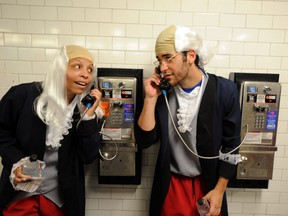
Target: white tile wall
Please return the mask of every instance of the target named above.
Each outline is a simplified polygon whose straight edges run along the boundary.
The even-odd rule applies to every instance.
[[[31,33],[40,34],[44,34],[45,26],[45,22],[40,20],[17,20],[17,23],[18,33],[22,33],[33,34]]]
[[[0,99],[12,85],[20,83],[43,79],[58,47],[67,44],[78,44],[86,47],[92,51],[99,67],[144,68],[144,77],[149,76],[152,72],[153,67],[152,63],[155,59],[154,49],[155,39],[159,32],[170,24],[178,24],[192,26],[212,46],[216,46],[216,54],[206,68],[209,72],[226,77],[232,72],[279,73],[282,90],[277,139],[278,150],[275,157],[273,179],[269,183],[269,189],[227,189],[230,216],[279,216],[288,215],[288,146],[287,142],[288,124],[288,54],[288,1],[282,0],[126,0],[0,0]],[[87,216],[99,215],[104,216],[148,216],[149,198],[156,158],[159,144],[143,151],[142,176],[142,182],[140,186],[130,185],[99,185],[97,178],[97,162],[90,165],[86,168],[87,197]]]
[[[31,6],[30,9],[30,15],[32,20],[45,20],[43,21],[50,20],[57,20],[57,7],[37,6]]]

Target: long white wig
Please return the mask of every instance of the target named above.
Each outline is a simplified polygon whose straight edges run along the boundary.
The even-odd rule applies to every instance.
[[[43,91],[39,97],[35,100],[34,107],[36,112],[39,117],[45,124],[50,125],[52,121],[56,126],[62,126],[65,119],[68,105],[67,95],[66,72],[69,61],[66,46],[62,46],[58,51],[51,66],[50,70],[45,79],[42,85]],[[80,112],[82,112],[81,105],[81,100],[84,95],[88,94],[93,83],[92,81],[91,83],[81,95],[76,95],[74,101],[75,99]],[[93,71],[93,76],[95,76],[95,62],[92,62],[94,70]]]

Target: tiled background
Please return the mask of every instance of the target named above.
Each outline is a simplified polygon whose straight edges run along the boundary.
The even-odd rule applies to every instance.
[[[269,181],[269,189],[228,189],[229,212],[231,216],[265,216],[288,215],[288,148],[287,143],[288,121],[288,10],[288,1],[283,0],[164,0],[25,0],[0,0],[0,99],[11,85],[36,80],[42,80],[58,47],[67,44],[78,44],[86,47],[92,51],[99,67],[143,68],[145,77],[149,76],[152,72],[153,67],[152,63],[155,59],[154,50],[155,38],[162,29],[171,24],[189,25],[201,34],[208,44],[217,46],[217,52],[213,59],[206,67],[207,71],[226,77],[232,72],[279,73],[282,86],[281,105],[277,138],[277,144],[278,150],[275,158],[273,180]],[[147,216],[149,196],[158,147],[157,145],[143,152],[143,163],[142,184],[138,186],[120,185],[98,185],[97,180],[97,163],[87,166],[87,216],[99,215],[104,216]]]

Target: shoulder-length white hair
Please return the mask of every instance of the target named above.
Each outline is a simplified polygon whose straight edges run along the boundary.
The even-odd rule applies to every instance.
[[[50,68],[50,70],[46,76],[45,80],[42,84],[43,91],[39,97],[35,101],[34,107],[36,112],[39,117],[45,124],[49,125],[51,121],[57,122],[61,124],[61,121],[63,121],[66,115],[66,109],[68,105],[67,94],[66,74],[67,68],[69,61],[66,50],[66,46],[62,46],[58,51]],[[80,112],[82,112],[81,105],[81,100],[84,95],[88,94],[93,83],[92,81],[91,83],[81,95],[76,95],[77,105]],[[95,62],[92,62],[94,70],[93,71],[93,76],[95,76]]]
[[[191,49],[195,51],[199,58],[199,66],[203,66],[209,63],[214,54],[214,49],[213,49],[206,44],[203,44],[203,41],[200,35],[191,29],[185,26],[176,26],[175,37],[175,48],[177,52],[189,51]]]

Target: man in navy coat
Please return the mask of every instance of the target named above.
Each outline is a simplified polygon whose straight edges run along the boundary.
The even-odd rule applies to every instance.
[[[150,203],[150,216],[188,215],[186,216],[197,215],[196,202],[200,197],[210,202],[210,209],[208,215],[228,215],[227,204],[225,192],[228,182],[235,172],[236,164],[232,162],[237,160],[237,148],[240,143],[240,108],[237,88],[233,82],[225,78],[206,73],[203,66],[212,58],[211,52],[203,47],[201,37],[195,32],[185,26],[170,26],[161,32],[157,39],[155,49],[157,61],[155,65],[162,74],[156,73],[147,79],[144,84],[146,96],[144,100],[144,105],[135,131],[136,141],[141,148],[146,148],[160,141],[160,148],[155,171]],[[162,89],[163,79],[168,82],[171,88]],[[228,153],[225,160],[219,156],[219,152]]]

